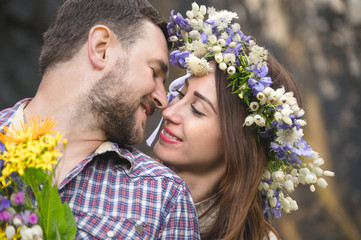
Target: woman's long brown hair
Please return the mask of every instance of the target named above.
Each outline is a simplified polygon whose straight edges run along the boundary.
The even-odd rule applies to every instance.
[[[231,94],[231,89],[227,88],[228,82],[225,72],[216,67],[216,85],[223,145],[225,150],[225,157],[226,171],[223,178],[215,190],[219,197],[213,206],[200,218],[209,216],[213,211],[217,211],[217,216],[212,224],[208,226],[208,231],[202,234],[202,239],[254,239],[256,240],[269,239],[269,231],[274,232],[278,236],[276,232],[266,220],[264,214],[264,210],[261,197],[258,190],[258,186],[267,162],[267,150],[259,139],[254,127],[242,127],[245,119],[249,113],[246,105],[244,105],[236,94]],[[300,105],[300,96],[295,82],[289,73],[269,54],[268,59],[269,74],[274,82],[272,87],[276,88],[284,86],[287,91],[293,91]]]

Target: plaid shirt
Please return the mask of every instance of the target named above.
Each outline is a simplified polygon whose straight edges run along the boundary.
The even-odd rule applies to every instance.
[[[58,188],[62,201],[68,202],[77,223],[77,232],[76,239],[190,239],[200,239],[197,218],[190,193],[184,181],[170,170],[134,148],[130,147],[123,149],[119,148],[117,144],[105,141],[92,155],[85,159],[70,172]],[[19,120],[23,121],[23,108],[30,99],[24,99],[11,108],[6,109],[0,112],[0,131],[3,131],[3,125],[9,126],[13,122],[15,127]]]

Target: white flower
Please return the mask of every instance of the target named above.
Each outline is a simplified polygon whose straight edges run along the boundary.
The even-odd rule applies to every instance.
[[[261,92],[263,92],[265,96],[269,96],[273,91],[274,93],[274,91],[271,87],[267,87]]]
[[[216,10],[214,7],[209,7],[207,10],[207,11],[209,15],[209,16],[213,16],[215,14]]]
[[[33,225],[31,228],[31,229],[34,239],[42,239],[43,237],[43,233],[42,228],[38,225]]]
[[[265,119],[261,116],[257,114],[257,115],[254,116],[254,120],[257,125],[262,127],[265,126]]]
[[[285,176],[283,171],[277,171],[272,174],[273,178],[277,181],[283,181]]]
[[[201,58],[207,54],[207,45],[201,42],[201,41],[196,40],[192,42],[190,49],[193,55],[194,54],[196,57]]]
[[[262,92],[258,92],[256,96],[258,100],[261,100],[265,98],[265,94]]]
[[[239,33],[235,34],[233,39],[235,40],[233,41],[240,42],[241,40],[241,38],[239,34],[237,34]]]
[[[198,32],[200,31],[194,30],[192,30],[189,34],[190,37],[194,40],[200,40],[201,36],[202,35]]]
[[[281,200],[281,205],[282,207],[286,213],[290,212],[290,207],[291,209],[289,201],[285,198],[284,198],[282,199]]]
[[[251,115],[250,115],[246,117],[245,121],[245,125],[247,126],[251,126],[254,122],[254,117]]]
[[[212,26],[210,25],[205,25],[203,28],[203,32],[208,35],[212,34]]]
[[[300,172],[301,175],[305,176],[312,173],[310,171],[308,168],[304,167],[305,168],[301,168],[299,172]]]
[[[185,59],[187,68],[191,74],[192,74],[196,76],[203,76],[209,73],[211,69],[210,68],[209,64],[206,59],[201,59],[192,54],[190,54],[188,58]]]
[[[308,174],[307,176],[306,174],[305,180],[307,184],[315,183],[317,182],[317,178],[315,174]]]
[[[321,178],[320,177],[317,181],[317,185],[323,188],[326,188],[328,185],[325,179]]]
[[[216,24],[218,31],[220,31],[220,32],[227,28],[228,27],[228,23],[225,21],[219,20],[221,21],[217,21]]]
[[[236,54],[231,53],[227,53],[225,54],[224,55],[224,61],[227,63],[231,63],[231,64],[235,63],[236,58],[235,55]]]
[[[255,45],[250,48],[249,59],[249,64],[252,66],[257,66],[258,69],[261,69],[261,67],[267,65],[267,57],[268,51],[262,47],[258,46],[259,45]]]
[[[235,42],[231,42],[229,45],[229,47],[233,48],[236,47],[236,43]]]
[[[222,49],[220,46],[214,46],[213,48],[213,52],[218,53],[219,53],[223,50]]]
[[[255,43],[256,44],[254,40],[249,40],[249,45],[251,49],[254,45],[255,47]]]
[[[215,55],[215,59],[217,63],[221,63],[223,60],[223,54],[221,53],[216,53]]]
[[[227,68],[227,64],[223,62],[222,61],[219,65],[219,68],[222,70],[226,70]]]
[[[194,13],[193,12],[188,10],[186,13],[186,16],[190,19],[192,19],[194,17]]]
[[[310,185],[310,190],[311,192],[315,192],[315,190],[316,190],[314,185]]]
[[[262,184],[262,188],[266,191],[268,191],[270,187],[268,183],[264,182]]]
[[[259,108],[259,103],[257,102],[251,102],[250,105],[250,109],[253,111],[257,111]]]
[[[15,216],[13,220],[13,224],[17,227],[23,224],[21,219],[20,218]]]
[[[15,227],[11,225],[7,226],[5,230],[5,234],[7,239],[12,239],[14,236],[16,232]]]
[[[229,75],[233,75],[236,71],[235,67],[234,66],[230,66],[227,68],[227,72]]]
[[[33,238],[31,229],[30,229],[24,225],[22,225],[20,231],[21,239],[24,240],[32,240]]]
[[[312,172],[318,176],[321,176],[323,172],[323,170],[319,167],[313,167],[312,170]]]
[[[294,185],[293,181],[289,180],[287,180],[286,182],[285,180],[284,186],[289,193],[293,192],[294,190]]]
[[[199,5],[195,2],[193,2],[192,5],[192,10],[196,12],[200,11],[199,10]]]
[[[336,174],[334,172],[326,170],[326,171],[323,172],[324,177],[325,176],[332,177]]]
[[[226,44],[225,40],[221,38],[221,39],[218,40],[217,43],[220,47],[222,47],[226,45]]]
[[[222,32],[220,36],[220,38],[224,40],[227,39],[228,39],[229,36],[228,35],[226,32]]]
[[[298,210],[298,206],[296,201],[295,200],[291,200],[293,201],[290,201],[290,205],[292,209],[292,210],[297,211]]]
[[[296,121],[302,126],[304,126],[308,123],[306,121],[301,119],[297,119]]]
[[[201,5],[199,10],[200,14],[205,15],[207,13],[207,9],[205,5]]]
[[[317,155],[315,154],[317,158],[318,159],[314,159],[313,163],[315,166],[319,166],[323,165],[325,161],[324,160],[323,158],[319,158],[318,153]]]
[[[195,29],[197,30],[198,28],[198,30],[202,29],[202,25],[204,24],[196,19],[190,19],[190,21],[188,21],[191,26]],[[184,38],[182,39],[188,39],[186,38],[182,37]]]
[[[269,201],[270,202],[270,206],[272,207],[276,207],[277,202],[277,198],[276,197],[272,197]]]
[[[169,40],[173,42],[178,41],[178,37],[176,36],[172,36],[168,39],[171,39]]]
[[[208,41],[212,44],[215,44],[217,41],[217,37],[215,35],[211,35],[208,37]]]
[[[278,103],[281,105],[286,104],[288,99],[287,97],[283,95],[284,96],[282,96],[278,99]]]
[[[210,14],[208,10],[209,16],[209,20],[213,20],[216,21],[222,19],[226,22],[229,23],[233,20],[231,19],[238,19],[238,15],[236,13],[227,11],[228,10],[224,10],[220,11],[215,11]]]
[[[272,198],[274,195],[274,191],[271,189],[270,188],[267,192],[267,198]]]
[[[233,25],[231,26],[233,31],[236,32],[239,30],[240,30],[241,26],[240,28],[240,24],[236,23],[233,23],[235,24],[231,24]]]
[[[261,99],[259,103],[261,104],[259,105],[263,105],[267,103],[267,99],[266,98],[262,98],[264,99]]]
[[[279,144],[284,145],[288,142],[289,143],[292,145],[299,142],[301,138],[302,138],[304,134],[302,129],[297,130],[296,126],[291,129],[278,129],[276,133],[277,137],[276,140]]]
[[[281,112],[277,111],[276,113],[275,111],[274,117],[277,122],[281,122],[283,120],[283,116]]]
[[[282,116],[287,116],[287,117],[294,112],[288,107],[283,107],[283,110],[282,108],[281,113],[284,115]],[[270,96],[274,95],[276,94],[273,94]]]
[[[269,170],[265,170],[263,174],[263,178],[267,180],[269,180],[271,177],[271,172]]]

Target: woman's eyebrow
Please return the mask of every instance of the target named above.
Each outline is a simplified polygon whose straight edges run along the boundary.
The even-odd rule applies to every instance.
[[[208,104],[209,104],[213,111],[217,114],[215,107],[213,105],[210,100],[200,93],[196,91],[194,91],[194,96],[195,96],[206,102]]]

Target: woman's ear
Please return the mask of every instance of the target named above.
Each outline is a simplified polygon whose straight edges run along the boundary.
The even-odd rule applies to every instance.
[[[94,67],[100,70],[104,69],[106,65],[108,60],[107,52],[109,49],[110,44],[111,46],[111,42],[114,38],[112,31],[107,27],[103,25],[95,25],[97,26],[93,26],[89,32],[88,39],[88,56],[90,61]]]

